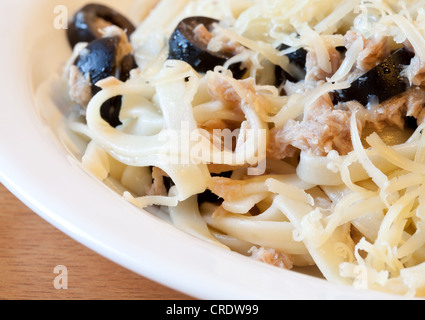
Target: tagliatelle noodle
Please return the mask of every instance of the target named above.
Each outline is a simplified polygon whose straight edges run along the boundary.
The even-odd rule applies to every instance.
[[[357,62],[358,56],[361,52],[362,51],[364,46],[364,42],[362,38],[360,36],[352,45],[347,51],[346,56],[342,64],[338,70],[328,81],[331,82],[338,82],[344,79],[349,73],[353,68],[356,62]]]
[[[251,219],[250,217],[238,215],[218,209],[221,212],[205,213],[203,215],[209,225],[224,232],[229,235],[249,242],[250,243],[276,249],[289,254],[300,255],[307,254],[308,252],[303,243],[295,241],[293,238],[294,227],[290,222],[280,221],[260,221]]]

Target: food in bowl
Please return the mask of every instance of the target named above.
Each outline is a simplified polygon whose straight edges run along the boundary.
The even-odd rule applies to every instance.
[[[69,96],[77,109],[69,118],[69,127],[88,142],[80,161],[87,170],[122,194],[124,198],[140,208],[156,207],[177,227],[199,238],[280,268],[289,269],[316,266],[327,280],[356,287],[410,296],[423,296],[425,287],[425,138],[423,134],[425,114],[424,64],[425,58],[425,11],[420,1],[388,1],[194,0],[154,0],[149,3],[138,21],[133,22],[121,12],[99,4],[88,4],[75,13],[67,34],[73,53],[65,69]]]

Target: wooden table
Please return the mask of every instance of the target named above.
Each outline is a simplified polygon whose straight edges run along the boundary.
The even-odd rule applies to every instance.
[[[21,300],[147,300],[187,300],[191,298],[142,277],[117,265],[80,244],[50,225],[29,209],[4,187],[0,183],[0,299]],[[68,290],[59,290],[55,288],[55,282],[61,284],[58,279],[63,273],[54,273],[55,267],[61,265],[66,266],[68,282]]]

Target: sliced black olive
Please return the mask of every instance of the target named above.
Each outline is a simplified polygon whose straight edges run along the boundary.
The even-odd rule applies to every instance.
[[[103,36],[99,33],[99,29],[104,27],[108,24],[117,26],[126,31],[128,36],[134,32],[135,28],[133,24],[124,16],[113,9],[104,5],[96,4],[88,4],[78,11],[71,20],[67,30],[67,34],[70,45],[73,47],[80,42],[90,42]]]
[[[347,51],[347,48],[344,46],[337,46],[336,49],[341,55],[345,55]]]
[[[284,70],[279,66],[276,66],[275,69],[275,84],[278,88],[281,84],[285,84],[287,80],[295,83],[299,81],[299,80],[294,77]]]
[[[101,110],[100,112],[102,119],[109,123],[111,126],[115,128],[122,124],[122,123],[119,118],[122,102],[122,96],[118,96],[112,98],[108,100],[101,106]]]
[[[91,90],[93,95],[97,94],[101,89],[95,85],[99,81],[107,78],[111,76],[117,77],[124,82],[130,77],[130,71],[138,67],[133,55],[128,55],[122,58],[120,65],[117,66],[117,55],[120,38],[116,37],[106,37],[92,41],[80,54],[76,60],[75,64],[86,78],[90,77]],[[110,99],[103,104],[101,108],[101,115],[104,120],[108,122],[111,126],[116,127],[121,124],[119,117],[123,97],[119,96]]]
[[[218,20],[206,17],[190,17],[181,21],[171,36],[169,42],[170,51],[168,59],[181,60],[187,62],[199,73],[205,73],[217,66],[225,64],[228,59],[232,57],[229,53],[219,52],[215,52],[208,50],[208,42],[196,36],[194,30],[200,25],[204,25],[210,32],[212,29],[214,24],[219,22]],[[240,64],[234,64],[231,68],[235,78],[240,78],[245,72],[245,70],[241,70]]]
[[[118,68],[116,65],[116,55],[119,42],[118,38],[110,37],[112,38],[102,38],[91,43],[87,48],[88,51],[79,56],[75,63],[83,74],[90,74],[90,77],[92,86],[92,90],[95,95],[100,89],[94,85],[101,80],[111,76],[117,76],[120,81],[124,82],[130,78],[130,72],[138,67],[133,55],[129,54],[123,57]]]
[[[216,203],[222,201],[222,199],[213,193],[209,190],[207,190],[201,194],[198,195],[198,203],[199,205],[206,202],[212,203]]]
[[[289,58],[290,63],[300,70],[300,74],[305,73],[306,63],[307,51],[301,47],[300,49],[285,55]],[[280,66],[275,66],[275,75],[276,83],[275,81],[276,86],[280,86],[280,85],[285,83],[287,80],[293,82],[297,82],[303,79],[298,79],[292,76],[281,68]],[[280,51],[285,50],[289,48],[287,45],[283,44],[276,49]]]
[[[171,178],[169,177],[165,177],[165,176],[163,177],[164,185],[165,187],[168,192],[171,188],[171,187],[175,186],[175,184]]]
[[[130,54],[125,56],[122,59],[120,67],[120,79],[123,83],[124,82],[130,78],[130,72],[138,67],[134,57],[134,55]]]
[[[105,37],[92,41],[85,49],[84,48],[74,63],[85,76],[89,75],[90,77],[91,87],[93,95],[97,93],[100,89],[94,85],[99,81],[111,76],[115,76],[117,72],[116,57],[119,41],[119,37]]]
[[[201,194],[198,195],[198,204],[201,204],[206,202],[215,203],[223,201],[223,199],[213,193],[209,190],[207,190]],[[212,174],[213,177],[220,177],[231,178],[233,171],[228,171],[230,172],[225,172],[218,174]]]
[[[414,55],[412,52],[405,48],[401,48],[393,53],[390,57],[373,69],[368,72],[352,83],[350,88],[338,91],[335,92],[335,103],[356,100],[360,103],[365,106],[369,103],[371,99],[378,98],[380,103],[381,103],[408,90],[410,86],[408,79],[402,75],[402,71],[405,65],[409,65]]]
[[[302,70],[305,70],[306,66],[307,51],[305,49],[301,48],[293,52],[286,54],[286,55],[289,59],[290,62]],[[283,44],[276,49],[279,51],[285,50],[289,48],[287,45]]]
[[[411,116],[409,116],[405,118],[405,127],[409,129],[413,129],[414,130],[418,128],[418,121],[415,117]]]

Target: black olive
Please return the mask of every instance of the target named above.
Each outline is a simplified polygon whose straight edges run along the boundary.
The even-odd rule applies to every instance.
[[[307,51],[305,49],[301,48],[293,52],[286,54],[286,55],[289,59],[290,62],[302,70],[305,70],[306,66]],[[287,49],[289,48],[287,45],[283,44],[277,48],[278,51],[282,51]]]
[[[290,63],[297,67],[300,71],[300,74],[305,73],[307,52],[305,49],[301,48],[297,50],[286,55],[289,59]],[[277,87],[283,84],[288,80],[292,82],[297,82],[303,79],[298,79],[292,76],[284,70],[279,66],[275,66],[275,83]],[[283,44],[276,49],[280,51],[285,50],[289,48],[287,45]]]
[[[130,78],[130,72],[138,67],[134,57],[134,55],[130,54],[125,56],[122,59],[120,67],[120,79],[123,83],[124,82]]]
[[[175,186],[174,182],[173,181],[170,177],[165,177],[164,175],[163,179],[164,181],[164,185],[167,191],[168,191],[172,188],[171,187]]]
[[[275,69],[275,84],[278,88],[281,84],[285,84],[287,80],[295,83],[300,81],[288,73],[283,69],[279,66],[276,66]]]
[[[382,63],[377,66],[352,83],[350,88],[334,92],[335,98],[335,103],[355,100],[364,105],[365,106],[374,98],[379,98],[379,104],[408,90],[410,86],[408,79],[402,75],[402,71],[405,65],[409,65],[414,55],[412,52],[405,48],[401,48],[396,51]]]
[[[118,96],[110,99],[105,102],[101,107],[100,113],[103,120],[104,120],[110,124],[111,126],[115,128],[122,124],[122,123],[119,118],[122,102],[122,96]]]
[[[97,93],[100,89],[94,85],[99,81],[111,76],[115,76],[117,72],[116,57],[119,41],[119,37],[105,37],[92,41],[85,49],[84,48],[74,63],[85,76],[89,75],[90,77],[91,87],[93,95]]]
[[[84,76],[90,78],[91,90],[93,95],[97,94],[101,89],[95,85],[99,81],[107,78],[111,76],[117,77],[124,82],[130,77],[130,71],[138,67],[132,54],[122,57],[119,67],[117,64],[117,53],[120,40],[118,37],[106,37],[92,41],[80,54],[74,63],[79,69]],[[116,127],[121,124],[119,118],[119,114],[121,109],[122,99],[120,95],[105,102],[101,108],[101,115],[104,120],[108,122],[111,126]]]
[[[104,5],[96,4],[88,4],[78,11],[71,20],[67,32],[68,40],[72,48],[79,42],[90,42],[103,36],[99,32],[99,27],[105,27],[105,22],[109,24],[115,25],[126,31],[127,35],[129,36],[134,32],[135,28],[133,24],[124,16],[113,9]]]
[[[205,73],[217,66],[223,65],[233,55],[223,52],[213,52],[208,49],[208,44],[197,37],[196,36],[194,31],[196,27],[203,24],[210,32],[214,24],[219,22],[218,20],[206,17],[190,17],[181,21],[170,37],[169,44],[170,51],[168,58],[171,59],[184,61],[188,63],[199,73]],[[246,71],[241,69],[241,64],[235,64],[230,68],[233,73],[235,78],[241,78]]]
[[[347,51],[347,48],[344,46],[337,46],[336,49],[341,55],[345,55]]]
[[[199,205],[206,202],[212,203],[216,203],[222,201],[222,199],[213,193],[209,190],[207,190],[201,194],[198,195],[198,203]]]
[[[209,190],[207,190],[201,194],[198,195],[198,204],[201,204],[205,202],[215,203],[223,201],[223,199],[213,193]],[[230,172],[225,172],[218,174],[212,174],[213,177],[220,177],[231,178],[233,171],[228,171]]]
[[[405,127],[409,129],[414,129],[414,130],[418,128],[418,121],[415,117],[411,116],[409,116],[405,118]]]

